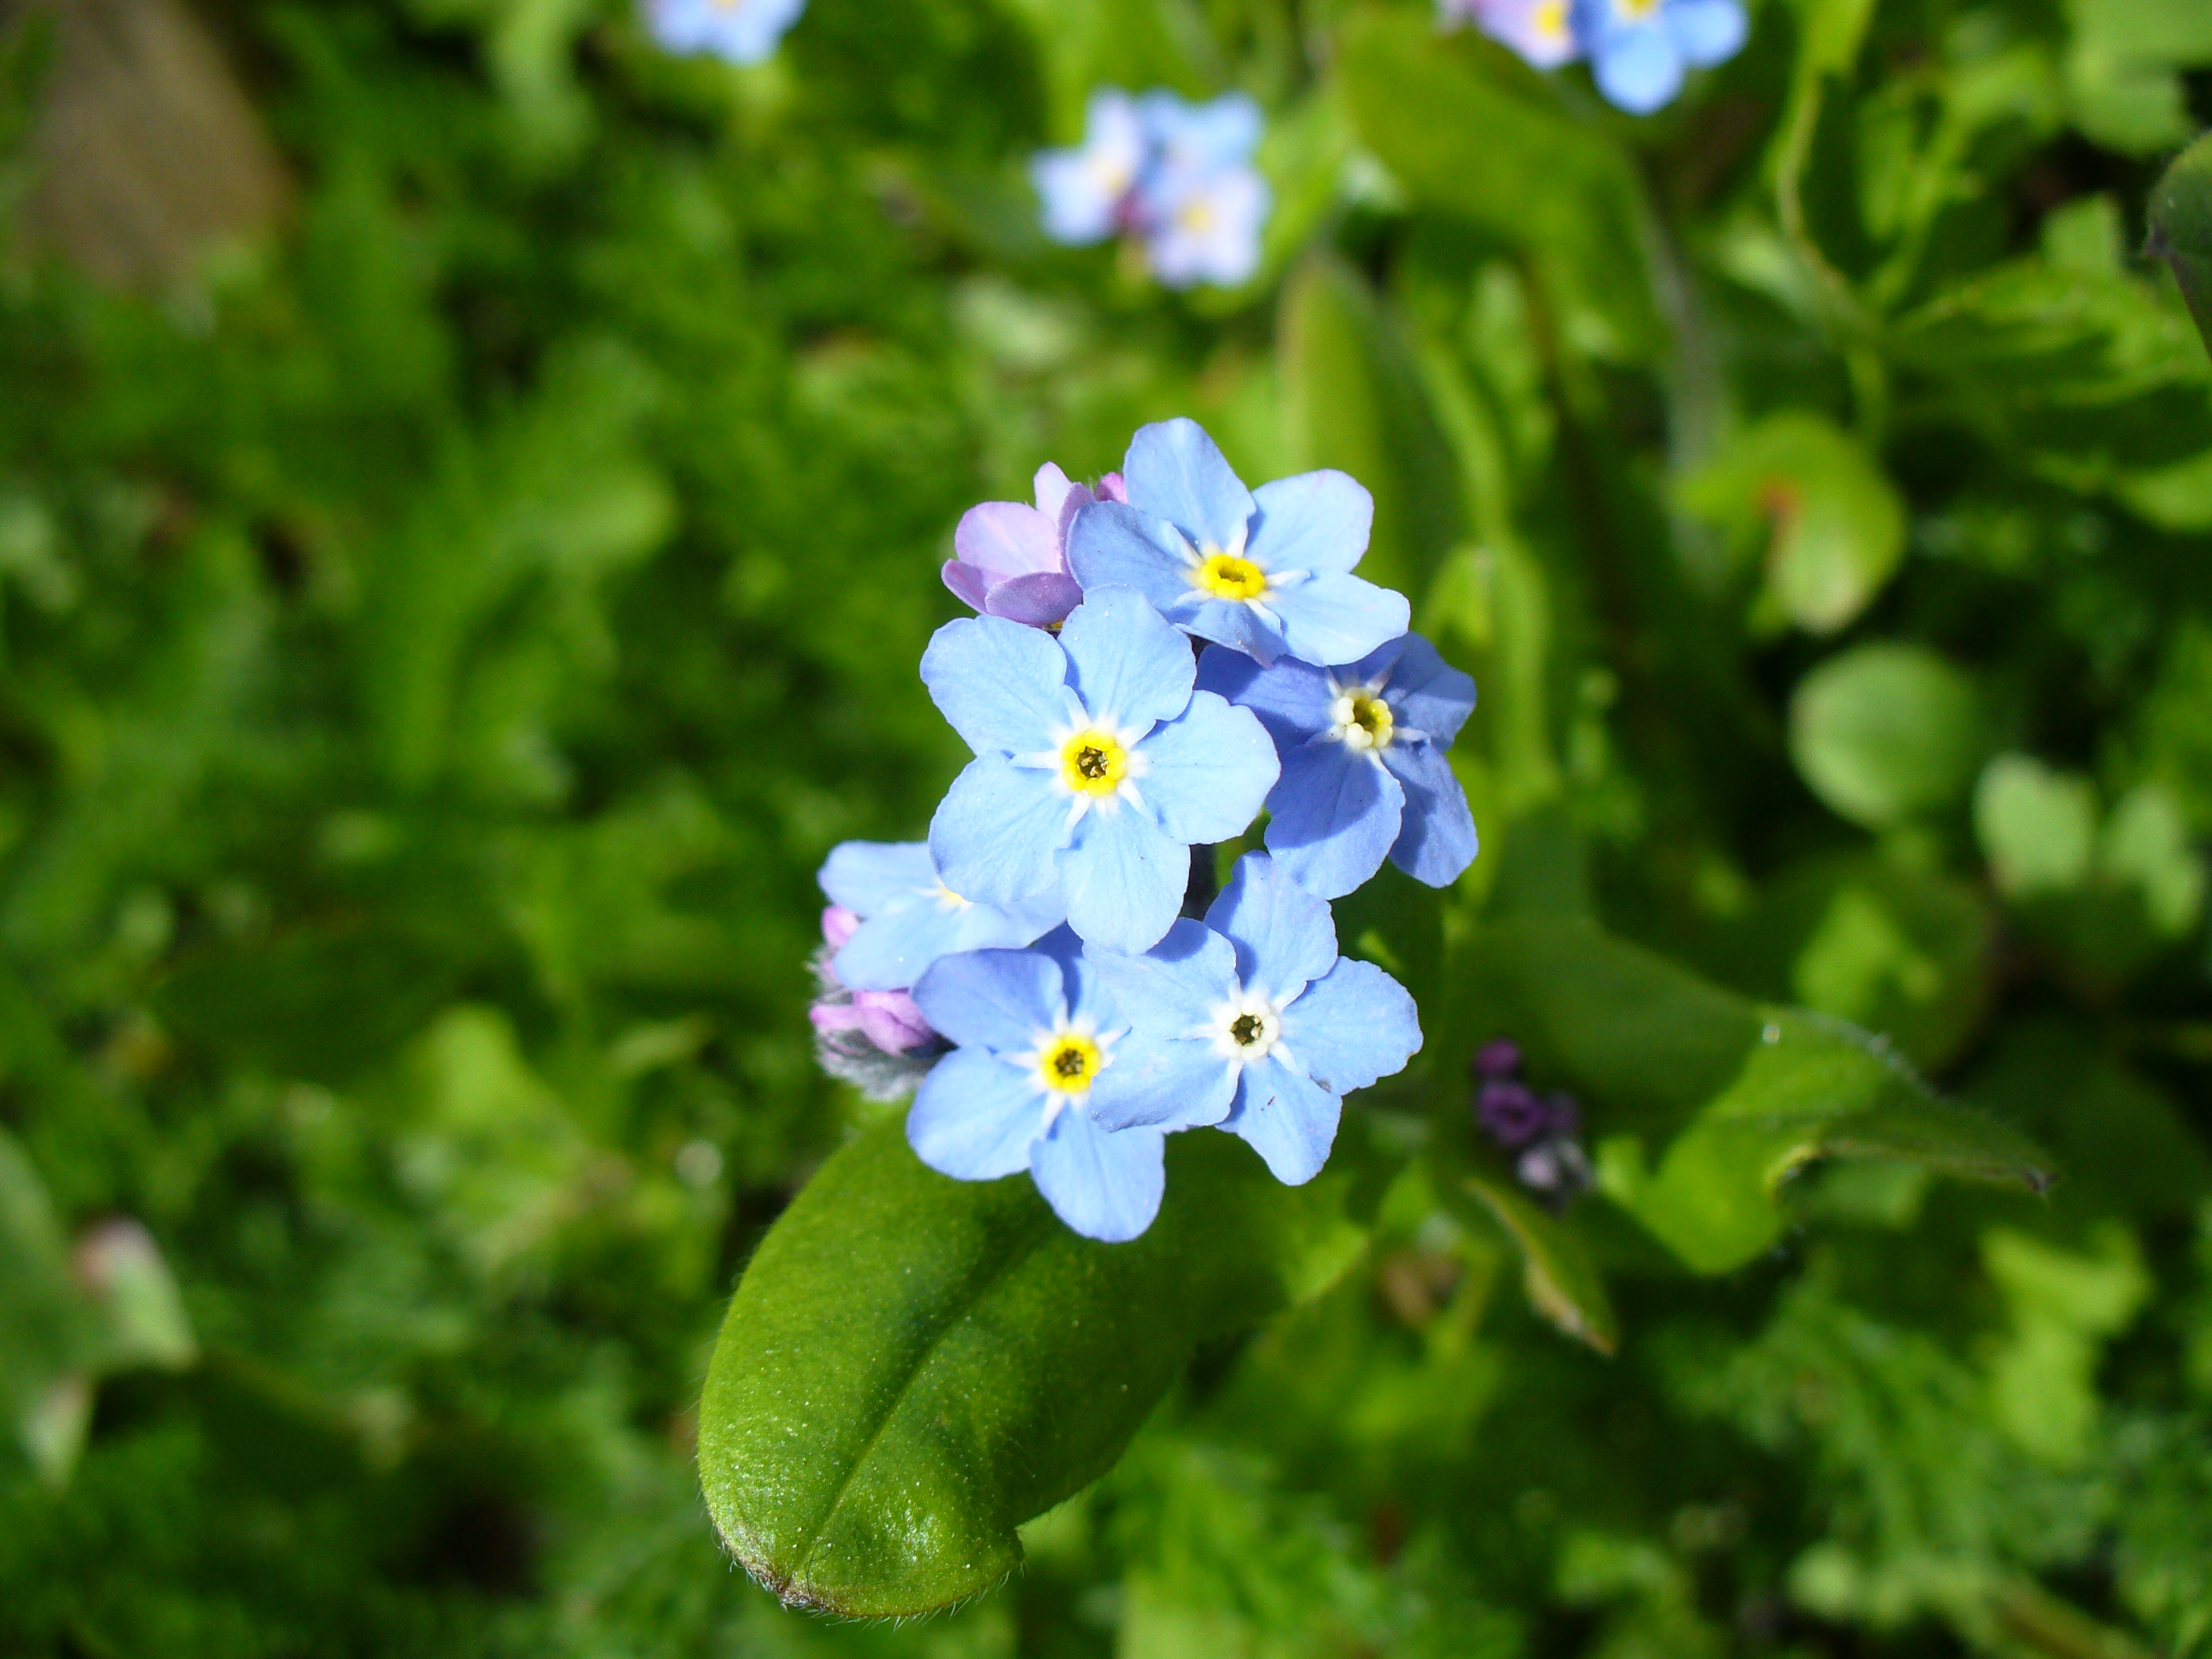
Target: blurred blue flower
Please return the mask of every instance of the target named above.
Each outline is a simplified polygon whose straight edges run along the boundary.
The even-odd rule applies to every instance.
[[[1074,246],[1091,245],[1128,228],[1127,217],[1137,186],[1152,156],[1152,137],[1134,99],[1119,89],[1105,88],[1093,93],[1087,107],[1085,138],[1079,147],[1040,152],[1031,161],[1031,178],[1043,202],[1045,233],[1054,240]]]
[[[1077,509],[1096,500],[1126,500],[1126,492],[1119,474],[1108,474],[1095,490],[1071,481],[1060,468],[1048,462],[1035,475],[1035,507],[1015,502],[988,502],[970,509],[961,520],[955,534],[956,558],[942,567],[946,587],[980,612],[1034,626],[1057,626],[1081,599],[1081,590],[1068,570],[1065,549],[1069,526]]]
[[[1386,856],[1426,884],[1443,887],[1455,879],[1477,854],[1478,841],[1468,804],[1444,754],[1475,704],[1472,678],[1448,665],[1427,640],[1407,634],[1347,666],[1323,669],[1286,658],[1264,668],[1241,653],[1210,647],[1200,662],[1200,684],[1257,714],[1276,743],[1282,764],[1281,777],[1269,797],[1266,843],[1279,862],[1307,889],[1327,899],[1346,895],[1374,876]]]
[[[1275,752],[1258,720],[1209,693],[1194,693],[1195,666],[1188,643],[1132,588],[1092,587],[1057,635],[991,616],[954,622],[939,629],[922,659],[922,677],[942,712],[977,754],[937,809],[929,844],[945,883],[962,895],[1001,907],[1029,907],[1060,890],[1073,929],[1086,941],[1113,951],[1140,951],[1158,942],[1176,915],[1188,879],[1188,847],[1233,838],[1249,826],[1279,774]]]
[[[1078,511],[1069,537],[1070,565],[1085,588],[1115,583],[1136,588],[1171,622],[1196,637],[1229,645],[1267,663],[1285,653],[1321,663],[1355,660],[1405,632],[1410,616],[1406,599],[1350,574],[1367,549],[1373,501],[1364,487],[1342,472],[1322,471],[1279,480],[1249,492],[1233,472],[1213,441],[1194,421],[1177,419],[1142,428],[1133,441],[1125,464],[1127,503],[1099,503]]]
[[[831,966],[840,984],[860,993],[909,988],[927,967],[941,956],[980,949],[1026,945],[1065,920],[1057,891],[1049,890],[1009,907],[978,902],[957,893],[941,879],[927,844],[848,842],[833,850],[817,878],[826,896],[859,920],[836,951]]]
[[[669,52],[687,54],[710,54],[745,65],[768,58],[805,9],[806,0],[645,0],[646,13],[653,37]]]
[[[1163,1130],[1151,1127],[1109,1133],[1093,1116],[1094,1085],[1118,1062],[1119,1019],[1097,973],[1084,964],[1073,933],[1062,928],[1030,950],[978,951],[945,957],[926,972],[913,995],[933,1026],[957,1046],[925,1079],[906,1121],[908,1140],[924,1164],[957,1179],[988,1181],[1029,1169],[1042,1194],[1072,1230],[1091,1237],[1117,1243],[1142,1234],[1157,1213],[1164,1189]]]
[[[1598,88],[1611,102],[1632,113],[1648,115],[1678,96],[1689,68],[1718,64],[1740,51],[1747,38],[1748,26],[1742,0],[1577,0],[1576,25],[1591,59]]]
[[[1340,958],[1329,908],[1264,855],[1246,855],[1202,923],[1180,919],[1158,946],[1142,957],[1088,956],[1130,1026],[1110,1068],[1100,1076],[1089,1108],[1095,1123],[1122,1133],[1146,1125],[1168,1130],[1217,1123],[1252,1144],[1279,1181],[1296,1185],[1312,1179],[1328,1158],[1340,1121],[1342,1095],[1401,1069],[1422,1042],[1413,999],[1393,978],[1370,963]]]
[[[1031,161],[1031,177],[1043,202],[1045,233],[1055,240],[1081,246],[1123,233],[1140,243],[1152,271],[1168,286],[1184,287],[1200,281],[1231,287],[1248,280],[1261,263],[1261,230],[1272,204],[1268,185],[1251,163],[1264,125],[1260,107],[1245,94],[1232,93],[1204,104],[1194,104],[1163,89],[1138,100],[1115,88],[1095,92],[1087,108],[1085,141],[1077,148],[1042,151]]]
[[[1480,30],[1512,48],[1534,66],[1544,69],[1556,68],[1579,57],[1582,48],[1574,27],[1572,0],[1440,0],[1440,10],[1444,18],[1472,21]]]

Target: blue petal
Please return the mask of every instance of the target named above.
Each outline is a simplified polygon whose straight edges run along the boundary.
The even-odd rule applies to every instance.
[[[1239,1067],[1216,1050],[1211,1039],[1185,1039],[1133,1034],[1116,1045],[1112,1060],[1091,1088],[1089,1109],[1099,1127],[1116,1132],[1136,1125],[1170,1129],[1215,1126],[1229,1113],[1235,1094]]]
[[[1476,687],[1472,677],[1445,663],[1433,645],[1420,635],[1409,634],[1397,643],[1384,694],[1400,724],[1419,730],[1442,748],[1449,748],[1476,704]],[[1370,678],[1375,671],[1364,665],[1352,675],[1361,679]]]
[[[1177,915],[1190,876],[1188,845],[1170,836],[1145,811],[1123,805],[1112,812],[1090,811],[1077,827],[1073,842],[1060,857],[1060,866],[1072,928],[1088,944],[1127,954],[1145,951],[1163,938]]]
[[[893,902],[927,893],[937,885],[937,872],[927,843],[881,843],[855,841],[843,843],[833,850],[817,877],[823,891],[833,902],[865,919],[875,915]]]
[[[1457,879],[1478,854],[1479,841],[1468,799],[1445,756],[1431,744],[1393,744],[1383,752],[1384,762],[1406,793],[1401,831],[1390,853],[1391,860],[1415,878],[1432,887],[1446,887]]]
[[[1193,106],[1171,92],[1158,91],[1146,94],[1139,103],[1148,131],[1175,162],[1182,166],[1221,167],[1246,160],[1258,143],[1264,121],[1257,103],[1246,94],[1231,92],[1206,104]]]
[[[921,675],[940,710],[976,754],[1036,752],[1051,747],[1051,732],[1066,719],[1066,660],[1057,642],[1040,629],[988,615],[954,621],[939,629],[923,655]]]
[[[1200,659],[1197,684],[1199,690],[1212,691],[1255,714],[1281,750],[1286,750],[1330,728],[1333,695],[1328,676],[1320,669],[1288,657],[1264,665],[1245,653],[1218,646],[1209,646]]]
[[[1310,663],[1334,664],[1352,662],[1406,632],[1410,622],[1410,605],[1403,595],[1341,572],[1323,572],[1285,590],[1270,602],[1281,621],[1285,649],[1291,656]]]
[[[1300,885],[1274,859],[1249,854],[1239,859],[1227,885],[1207,911],[1206,925],[1234,944],[1236,971],[1246,988],[1261,990],[1279,1002],[1327,973],[1338,960],[1338,940],[1328,905]]]
[[[1737,54],[1748,39],[1748,23],[1741,0],[1672,0],[1662,15],[1684,58],[1691,64],[1702,67],[1717,64]]]
[[[1188,641],[1134,588],[1108,584],[1087,589],[1083,604],[1068,617],[1059,640],[1071,667],[1071,682],[1090,714],[1142,730],[1182,714],[1189,702],[1195,677],[1195,664]]]
[[[1044,1100],[1022,1070],[980,1048],[962,1048],[941,1060],[923,1080],[906,1121],[908,1139],[923,1163],[944,1174],[963,1180],[989,1180],[1013,1174],[1028,1166],[1031,1146],[1042,1132]]]
[[[1165,521],[1122,502],[1098,501],[1079,507],[1070,526],[1068,553],[1071,568],[1085,589],[1114,585],[1135,588],[1170,620],[1181,622],[1196,608],[1188,580],[1190,560]]]
[[[1171,521],[1197,547],[1231,548],[1240,541],[1255,507],[1254,498],[1237,478],[1212,439],[1193,420],[1179,418],[1140,428],[1128,450],[1123,472],[1131,505],[1141,513]]]
[[[1024,1052],[1061,1018],[1065,1003],[1061,967],[1050,956],[1037,951],[991,950],[942,957],[921,976],[911,994],[933,1028],[957,1045],[1008,1053]]]
[[[932,895],[903,901],[863,922],[833,960],[833,969],[842,984],[855,989],[895,990],[908,988],[935,959],[959,952],[1024,946],[1060,923],[1062,902],[1056,888],[1043,898],[1012,909],[975,902],[951,908]]]
[[[1270,1057],[1244,1069],[1235,1109],[1221,1127],[1242,1137],[1256,1150],[1277,1179],[1288,1185],[1301,1185],[1312,1179],[1326,1164],[1340,1118],[1340,1098]]]
[[[1197,596],[1177,611],[1171,619],[1194,636],[1227,646],[1251,656],[1263,664],[1273,663],[1286,652],[1282,621],[1274,612],[1256,610],[1247,603]]]
[[[1079,1109],[1063,1109],[1030,1152],[1030,1169],[1039,1190],[1064,1222],[1079,1234],[1109,1243],[1124,1242],[1143,1234],[1156,1215],[1164,1190],[1163,1132],[1139,1127],[1109,1134],[1091,1123]]]
[[[929,848],[947,886],[964,896],[1003,907],[1044,902],[1059,881],[1053,855],[1065,840],[1067,804],[1043,770],[1017,767],[994,754],[972,761],[955,781],[937,810],[931,826]]]
[[[1213,693],[1194,693],[1185,716],[1157,730],[1138,748],[1149,767],[1139,787],[1168,835],[1187,845],[1218,842],[1238,836],[1250,825],[1276,781],[1281,769],[1273,743],[1252,712],[1231,706]]]
[[[1294,1064],[1333,1093],[1347,1093],[1401,1070],[1423,1044],[1415,1002],[1404,988],[1380,968],[1364,961],[1344,959],[1283,1010],[1281,1042]]]
[[[1264,840],[1278,863],[1307,890],[1322,898],[1334,899],[1354,890],[1374,875],[1399,837],[1405,793],[1397,780],[1370,760],[1333,741],[1316,740],[1285,756],[1282,779],[1267,799],[1271,818]]]
[[[1370,544],[1374,502],[1370,492],[1344,472],[1324,470],[1270,482],[1254,492],[1259,515],[1251,532],[1249,552],[1256,563],[1267,571],[1350,572],[1359,562]]]
[[[1208,1012],[1227,1001],[1237,989],[1238,967],[1231,942],[1206,925],[1187,918],[1176,920],[1161,942],[1142,956],[1127,956],[1099,950],[1090,954],[1089,963],[1110,990],[1121,1016],[1135,1031],[1164,1038],[1185,1036],[1204,1022]]]
[[[1673,100],[1681,88],[1685,75],[1683,58],[1671,35],[1659,27],[1642,27],[1623,30],[1599,46],[1593,66],[1598,88],[1611,102],[1632,114],[1650,114]]]

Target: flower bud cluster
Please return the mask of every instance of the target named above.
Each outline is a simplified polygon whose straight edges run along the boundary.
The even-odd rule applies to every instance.
[[[1571,1095],[1556,1091],[1539,1096],[1523,1079],[1522,1050],[1510,1040],[1498,1039],[1478,1049],[1472,1066],[1476,1088],[1474,1115],[1477,1126],[1504,1150],[1514,1155],[1516,1178],[1533,1191],[1561,1206],[1591,1184],[1590,1165],[1578,1139],[1581,1124],[1579,1105]]]
[[[825,1067],[881,1097],[918,1081],[908,1136],[926,1164],[958,1179],[993,1179],[1026,1170],[1067,1224],[1101,1240],[1133,1237],[1150,1224],[1164,1192],[1163,1141],[1170,1132],[1214,1126],[1244,1138],[1283,1182],[1310,1181],[1329,1156],[1345,1094],[1401,1069],[1421,1045],[1417,1012],[1407,991],[1372,963],[1341,957],[1328,902],[1372,879],[1386,860],[1435,887],[1455,881],[1478,850],[1471,812],[1445,753],[1474,704],[1474,684],[1407,629],[1407,601],[1353,574],[1368,544],[1372,499],[1346,474],[1318,471],[1248,489],[1202,428],[1180,419],[1139,430],[1121,471],[1087,489],[1050,465],[1038,474],[1036,506],[989,502],[963,519],[945,583],[982,614],[941,628],[922,658],[922,680],[975,755],[935,812],[927,843],[845,843],[825,863],[824,994],[811,1012]],[[1194,868],[1211,873],[1218,845],[1244,838],[1264,808],[1264,849],[1243,855],[1202,917],[1182,915]]]

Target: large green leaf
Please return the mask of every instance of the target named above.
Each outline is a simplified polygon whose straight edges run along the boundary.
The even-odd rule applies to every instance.
[[[1816,794],[1838,814],[1872,829],[1887,829],[1953,806],[1967,797],[1984,755],[1984,715],[1976,686],[1964,672],[1925,647],[1875,641],[1825,661],[1798,684],[1790,707],[1790,745],[1799,771]]]
[[[1725,1273],[1754,1258],[1782,1236],[1787,1219],[1776,1189],[1806,1163],[1829,1157],[1895,1159],[1964,1178],[2042,1188],[2051,1179],[2048,1160],[2028,1139],[1999,1121],[1942,1102],[1881,1040],[1830,1018],[1765,1006],[1726,993],[1662,957],[1607,936],[1590,923],[1533,919],[1486,927],[1468,945],[1459,988],[1465,999],[1455,1040],[1473,1043],[1503,1036],[1522,1043],[1541,1086],[1565,1085],[1583,1099],[1600,1147],[1601,1186],[1686,1264],[1702,1273]],[[1437,1054],[1438,1075],[1452,1076],[1454,1055]],[[1667,1142],[1654,1170],[1645,1147]]]
[[[2212,347],[2212,135],[2207,135],[2177,160],[2154,193],[2151,206],[2152,246],[2172,266],[2208,347]]]
[[[1201,1340],[1237,1329],[1334,1278],[1359,1243],[1333,1184],[1283,1189],[1234,1137],[1202,1132],[1170,1139],[1166,1203],[1152,1229],[1136,1242],[1113,1246],[1080,1238],[1056,1220],[1025,1175],[984,1184],[954,1182],[921,1165],[895,1121],[877,1125],[830,1160],[770,1232],[742,1281],[714,1354],[701,1413],[700,1466],[707,1501],[726,1545],[750,1572],[787,1602],[856,1615],[906,1615],[940,1607],[988,1588],[1022,1559],[1016,1528],[1108,1469]]]

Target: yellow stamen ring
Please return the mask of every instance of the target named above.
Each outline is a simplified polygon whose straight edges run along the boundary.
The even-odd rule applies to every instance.
[[[1268,586],[1267,574],[1251,560],[1238,554],[1213,550],[1191,572],[1190,581],[1193,590],[1231,601],[1253,601],[1265,597]]]
[[[1037,1076],[1047,1091],[1066,1096],[1086,1094],[1102,1066],[1103,1055],[1099,1045],[1091,1038],[1076,1032],[1064,1031],[1038,1050]]]
[[[1395,716],[1388,702],[1370,690],[1362,688],[1344,691],[1337,696],[1332,708],[1332,720],[1346,745],[1358,750],[1377,750],[1388,747],[1395,736]]]
[[[1099,798],[1115,794],[1130,774],[1130,753],[1125,745],[1113,734],[1095,726],[1075,733],[1062,744],[1060,757],[1062,781],[1076,795]]]

